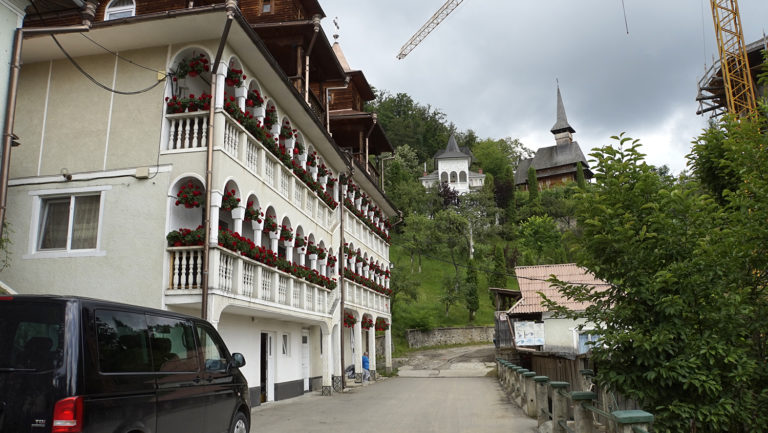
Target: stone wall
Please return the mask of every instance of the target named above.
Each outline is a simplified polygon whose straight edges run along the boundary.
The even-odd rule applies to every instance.
[[[449,345],[482,342],[493,343],[494,327],[490,327],[441,328],[438,328],[430,331],[412,330],[407,330],[407,339],[410,348],[416,348],[441,345]]]

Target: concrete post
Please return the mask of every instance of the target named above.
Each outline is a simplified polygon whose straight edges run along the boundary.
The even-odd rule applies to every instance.
[[[322,396],[331,396],[332,392],[332,376],[333,366],[332,362],[333,344],[331,337],[331,332],[325,330],[321,328],[321,336],[323,345],[322,364],[322,370],[323,374],[322,379]]]
[[[550,387],[552,388],[553,398],[552,420],[553,424],[552,433],[566,433],[566,431],[559,423],[559,421],[567,422],[568,418],[568,395],[565,393],[570,383],[566,382],[550,382]]]
[[[618,433],[633,433],[633,427],[638,427],[648,432],[649,426],[654,421],[654,416],[647,412],[640,410],[624,410],[620,411],[614,411],[612,414],[618,426]]]
[[[356,383],[362,383],[362,355],[363,351],[362,346],[362,325],[361,327],[362,314],[359,320],[355,324],[353,328],[355,344],[354,345],[354,357],[355,379]]]
[[[529,370],[522,368],[518,368],[515,375],[515,386],[516,390],[515,395],[516,402],[519,407],[523,408],[524,398],[524,381],[523,374],[529,372]]]
[[[536,404],[534,383],[533,379],[536,375],[536,373],[531,371],[523,374],[524,380],[524,389],[525,391],[523,404],[527,414],[530,417],[535,418],[537,417],[536,410]]]
[[[369,351],[369,368],[372,382],[376,380],[376,368],[377,370],[376,361],[376,347],[375,332],[375,328],[370,328],[367,332]]]
[[[392,344],[391,329],[387,329],[385,332],[385,370],[387,374],[392,374]]]
[[[548,386],[549,378],[546,376],[535,376],[533,380],[535,384],[536,411],[536,415],[539,427],[549,420],[548,395]]]
[[[577,392],[571,392],[571,399],[573,403],[573,409],[575,425],[575,430],[580,433],[594,433],[594,428],[593,419],[591,413],[582,405],[585,403],[591,404],[593,400],[597,399],[597,394],[593,392],[583,391]]]

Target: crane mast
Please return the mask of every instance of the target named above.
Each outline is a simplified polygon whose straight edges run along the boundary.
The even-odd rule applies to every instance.
[[[721,69],[724,86],[728,112],[740,116],[753,114],[756,109],[756,102],[744,40],[737,0],[710,0],[715,28],[721,65]]]
[[[397,56],[397,59],[403,59],[417,46],[454,10],[464,1],[462,0],[447,0],[439,10],[435,12],[431,18],[402,46],[401,50]]]

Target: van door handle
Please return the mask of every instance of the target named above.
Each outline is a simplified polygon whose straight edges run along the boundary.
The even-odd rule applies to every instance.
[[[193,381],[194,383],[199,384],[201,380],[201,379],[198,375]]]

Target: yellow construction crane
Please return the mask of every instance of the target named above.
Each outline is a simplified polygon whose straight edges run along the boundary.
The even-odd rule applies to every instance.
[[[452,12],[464,1],[462,0],[448,0],[443,5],[402,47],[401,50],[397,56],[398,59],[403,59],[420,43],[424,40],[431,31],[435,28]]]
[[[728,112],[741,116],[752,115],[756,110],[756,100],[747,56],[737,0],[710,0],[711,4],[721,66],[721,70],[727,104]]]

